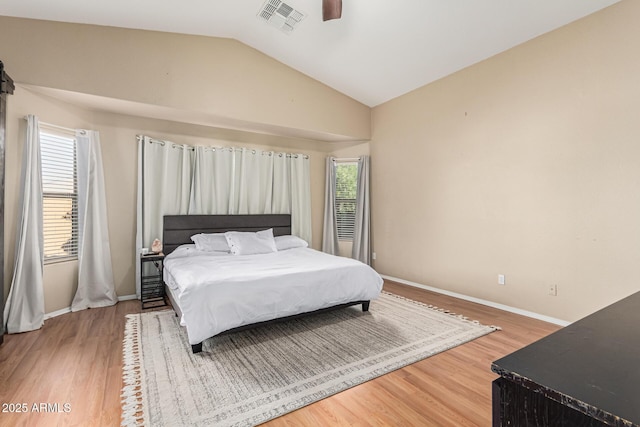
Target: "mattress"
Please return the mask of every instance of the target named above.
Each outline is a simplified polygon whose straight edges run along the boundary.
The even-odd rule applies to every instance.
[[[177,249],[164,259],[164,279],[182,313],[181,323],[186,327],[190,344],[197,344],[208,338],[230,329],[245,325],[293,315],[356,301],[365,301],[377,298],[381,291],[383,280],[372,268],[356,260],[331,255],[307,248],[296,248],[266,254],[237,256],[225,253],[198,251],[190,247]]]

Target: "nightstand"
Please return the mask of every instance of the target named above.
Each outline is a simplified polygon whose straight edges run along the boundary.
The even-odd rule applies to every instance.
[[[143,309],[163,306],[167,305],[164,286],[163,275],[163,268],[164,254],[158,254],[141,255],[140,260],[141,304]]]

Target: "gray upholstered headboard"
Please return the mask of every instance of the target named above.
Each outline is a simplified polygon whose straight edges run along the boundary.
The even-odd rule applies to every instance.
[[[263,214],[261,215],[166,215],[163,219],[163,251],[166,256],[181,245],[193,243],[190,238],[193,234],[204,233],[220,233],[228,231],[258,231],[273,228],[274,236],[291,234],[291,214]]]

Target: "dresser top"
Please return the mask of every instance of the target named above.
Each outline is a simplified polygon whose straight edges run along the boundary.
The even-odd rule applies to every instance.
[[[640,291],[558,331],[493,363],[492,370],[503,377],[533,390],[537,390],[548,397],[606,423],[616,426],[640,425]]]

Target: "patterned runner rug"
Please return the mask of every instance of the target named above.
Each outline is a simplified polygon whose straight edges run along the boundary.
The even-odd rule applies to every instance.
[[[157,311],[127,316],[123,354],[123,426],[247,426],[256,425],[392,371],[492,332],[499,328],[486,326],[437,308],[383,292],[379,299],[372,301],[369,312],[361,312],[361,305],[215,337],[204,342],[202,353],[192,354],[185,331],[172,311]]]

